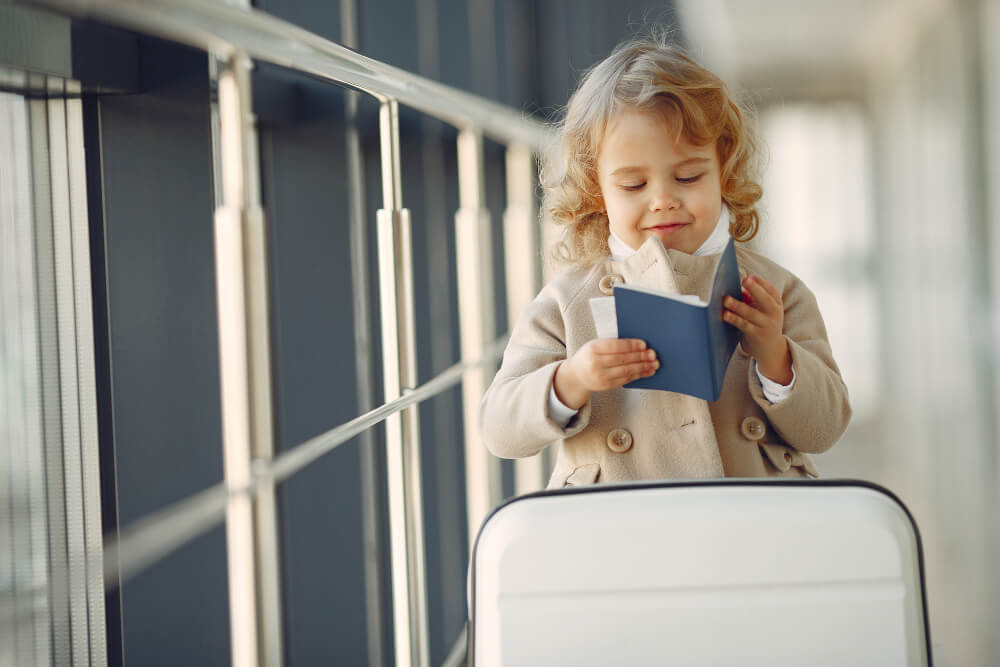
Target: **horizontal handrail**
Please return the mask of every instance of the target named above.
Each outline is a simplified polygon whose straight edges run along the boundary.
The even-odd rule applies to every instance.
[[[245,578],[230,580],[230,591],[241,592],[229,601],[235,665],[256,664],[258,647],[281,647],[280,615],[256,616],[262,597],[276,600],[281,588],[275,585],[258,595],[259,581],[278,581],[277,559],[272,555],[266,567],[255,566],[250,551],[259,548],[259,537],[272,543],[277,519],[272,514],[255,528],[250,510],[268,503],[257,496],[362,432],[411,406],[411,435],[400,438],[390,427],[386,442],[390,457],[406,450],[415,462],[401,467],[403,473],[416,476],[408,480],[390,465],[390,489],[416,489],[414,499],[390,493],[390,525],[395,628],[410,628],[396,634],[397,660],[427,663],[426,576],[419,561],[424,553],[421,518],[411,519],[408,514],[423,507],[419,483],[419,443],[413,405],[442,392],[465,379],[467,387],[477,384],[468,380],[472,369],[492,367],[502,350],[503,338],[484,346],[482,336],[474,351],[462,348],[465,358],[484,352],[480,361],[456,364],[417,389],[405,389],[402,396],[294,447],[280,456],[249,461],[256,436],[226,440],[226,480],[139,519],[105,538],[104,587],[109,591],[225,521],[227,526],[229,571]],[[256,167],[241,149],[248,145],[246,59],[271,63],[369,94],[391,110],[391,123],[380,123],[381,138],[398,142],[398,104],[451,124],[480,146],[484,136],[507,145],[509,155],[544,151],[554,135],[547,125],[506,106],[374,60],[264,12],[215,0],[14,0],[24,4],[135,31],[204,50],[243,78],[219,87],[222,137],[237,135],[221,164],[243,177],[222,182],[235,184],[233,201],[225,200],[234,210],[252,204],[246,185]],[[257,324],[230,315],[245,305],[238,294],[220,298],[220,321],[233,325],[240,345],[253,344]],[[257,427],[247,421],[247,408],[257,395],[242,379],[233,391],[223,381],[223,399],[232,398],[234,433]],[[247,286],[261,272],[259,263],[246,272],[233,261],[226,285]],[[381,161],[386,182],[398,189],[398,146],[394,155]],[[466,423],[474,421],[475,391],[464,395]],[[464,632],[448,656],[448,664],[461,662]],[[402,211],[398,196],[384,198],[390,215]],[[244,361],[233,365],[234,376],[245,376],[252,368]],[[223,247],[233,251],[224,258],[239,257],[239,238]],[[411,378],[400,372],[402,384],[416,383],[414,371]],[[398,384],[385,392],[388,399],[399,395]],[[394,286],[406,294],[406,276]],[[483,180],[481,160],[471,163]],[[391,314],[382,316],[393,330]],[[409,534],[419,537],[411,548]],[[412,307],[412,295],[406,295],[407,307]],[[230,113],[221,113],[227,99]],[[532,171],[530,157],[523,166]]]
[[[224,57],[241,50],[251,57],[352,87],[382,99],[391,99],[435,117],[461,129],[473,128],[502,143],[517,143],[542,151],[550,140],[551,132],[544,123],[529,118],[504,105],[372,59],[262,11],[228,5],[212,0],[23,0],[19,2],[82,18],[88,18],[207,50]]]
[[[254,464],[252,480],[245,486],[228,491],[225,483],[220,483],[147,515],[107,538],[105,542],[105,589],[111,590],[187,543],[224,521],[227,502],[230,497],[243,494],[256,495],[259,489],[282,481],[355,436],[409,406],[437,395],[460,382],[466,371],[492,363],[501,356],[506,340],[505,335],[491,343],[482,359],[466,363],[458,362],[419,387],[407,392],[402,396],[300,444],[269,461],[258,461]]]

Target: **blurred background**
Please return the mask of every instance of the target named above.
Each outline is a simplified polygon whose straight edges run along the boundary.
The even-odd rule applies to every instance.
[[[842,442],[816,461],[824,476],[870,480],[891,489],[909,507],[922,533],[934,661],[942,666],[1000,665],[1000,453],[1000,356],[1000,193],[1000,3],[995,0],[384,0],[258,0],[253,6],[378,60],[496,101],[540,119],[555,119],[581,74],[623,39],[651,25],[663,26],[753,106],[765,149],[763,224],[753,245],[800,276],[815,291],[855,407],[854,421]],[[99,576],[72,574],[74,555],[95,539],[223,479],[214,278],[210,63],[203,51],[26,6],[0,4],[0,199],[0,213],[44,209],[36,191],[56,185],[31,142],[41,123],[49,151],[60,148],[85,171],[82,242],[89,267],[60,299],[93,316],[93,340],[51,340],[45,334],[57,307],[37,284],[38,264],[74,265],[64,248],[39,256],[30,239],[4,226],[0,481],[0,664],[228,664],[230,657],[224,529],[211,530],[104,597]],[[344,90],[274,66],[260,65],[252,76],[263,200],[270,221],[277,451],[282,451],[361,413],[382,397],[357,393],[354,317],[366,317],[376,332],[377,307],[353,314],[349,245],[346,124],[359,131],[367,216],[380,206],[377,105],[366,99],[349,118]],[[285,661],[289,664],[389,665],[393,652],[387,573],[372,581],[365,560],[385,555],[384,482],[384,460],[379,429],[332,452],[278,488]],[[459,359],[453,216],[459,205],[454,128],[407,109],[402,110],[403,202],[413,213],[419,377],[424,382]],[[460,388],[452,389],[420,406],[431,664],[441,663],[464,624],[467,551]],[[66,446],[65,394],[45,388],[59,379],[60,346],[82,350],[94,378],[81,422],[94,435],[71,452]],[[486,204],[495,222],[503,216],[505,175],[502,149],[486,141]],[[79,136],[60,134],[60,121],[33,114],[30,99],[81,99]],[[497,330],[508,328],[506,303],[497,291]],[[504,494],[514,494],[512,467],[504,463]],[[494,224],[496,249],[503,248],[503,225]],[[366,245],[374,267],[374,224]]]

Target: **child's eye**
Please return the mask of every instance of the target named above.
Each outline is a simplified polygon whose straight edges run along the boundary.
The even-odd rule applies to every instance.
[[[684,184],[688,184],[693,183],[700,179],[704,174],[698,174],[693,176],[687,177],[676,177],[677,182]]]
[[[635,191],[639,190],[645,186],[645,182],[639,182],[641,183],[636,183],[622,184],[620,187],[625,190],[630,191]]]

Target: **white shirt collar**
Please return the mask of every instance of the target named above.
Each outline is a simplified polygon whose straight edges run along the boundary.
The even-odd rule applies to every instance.
[[[697,256],[705,256],[717,254],[723,251],[729,238],[730,214],[727,206],[723,205],[719,219],[711,234],[693,254]],[[621,261],[635,254],[636,250],[632,248],[611,230],[608,241],[612,261]]]

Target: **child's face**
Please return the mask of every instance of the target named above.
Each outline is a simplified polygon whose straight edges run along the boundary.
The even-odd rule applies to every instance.
[[[651,235],[659,236],[665,248],[673,248],[690,254],[697,250],[712,232],[721,213],[722,206],[719,163],[714,144],[695,146],[677,133],[674,124],[660,112],[626,108],[616,113],[607,127],[597,160],[598,179],[612,231],[632,248],[637,250]]]

